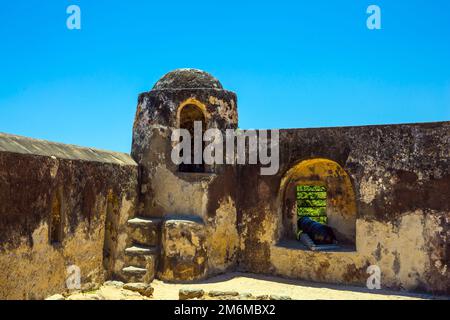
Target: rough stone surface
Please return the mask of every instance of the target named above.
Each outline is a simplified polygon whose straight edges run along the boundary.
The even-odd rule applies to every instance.
[[[180,218],[172,218],[164,222],[163,229],[163,249],[160,278],[166,280],[173,280],[190,281],[204,278],[207,266],[206,237],[205,226],[201,220],[195,219],[189,220],[185,218],[181,221]]]
[[[179,291],[179,300],[180,300],[199,299],[203,297],[205,293],[203,290],[199,289],[182,289],[180,290]]]
[[[218,80],[208,73],[201,70],[195,69],[177,69],[166,74],[154,85],[153,90],[178,89],[223,89],[222,85]]]
[[[234,291],[211,291],[207,293],[209,294],[208,295],[212,297],[223,296],[238,296],[239,294],[238,292]]]
[[[142,93],[139,97],[133,131],[132,157],[140,165],[141,199],[138,216],[145,218],[160,218],[164,220],[173,215],[202,218],[205,228],[205,249],[207,253],[206,266],[200,266],[206,270],[205,276],[226,272],[235,269],[239,244],[239,237],[237,229],[236,198],[237,168],[233,166],[223,165],[205,166],[205,173],[189,173],[179,172],[178,166],[171,162],[171,152],[173,145],[171,138],[173,130],[179,127],[182,112],[186,106],[194,106],[202,112],[205,122],[205,129],[216,128],[222,131],[237,128],[237,99],[234,93],[223,89],[217,80],[206,73],[193,70],[176,70],[163,77],[150,92]],[[163,253],[169,246],[161,242],[161,255],[158,270],[158,274],[171,281],[185,281],[193,276],[188,274],[184,275],[178,272],[168,271],[169,260],[176,261],[175,257],[167,258]],[[132,237],[144,239],[140,234],[133,232]],[[161,232],[152,239],[161,239],[164,235]],[[198,269],[196,277],[204,272]]]
[[[133,244],[148,246],[153,247],[159,245],[159,232],[161,225],[161,219],[134,218],[128,221],[128,228],[129,237],[133,240]]]
[[[151,286],[151,285],[144,283],[128,283],[124,285],[123,288],[127,290],[139,292],[142,295],[149,297],[153,294],[154,289]]]
[[[259,165],[241,167],[239,179],[242,190],[254,190],[251,198],[243,191],[238,200],[238,221],[241,244],[238,268],[243,271],[281,275],[288,277],[321,282],[365,285],[368,276],[366,267],[377,264],[381,269],[384,288],[441,293],[449,293],[449,262],[450,172],[450,122],[436,123],[337,128],[281,130],[280,135],[280,170],[276,176],[258,176]],[[313,252],[306,250],[288,236],[293,225],[289,210],[282,210],[288,205],[284,186],[288,185],[290,170],[311,159],[328,159],[338,164],[349,176],[355,204],[354,219],[354,246],[333,252]],[[332,169],[329,175],[318,170],[307,176],[307,180],[329,184],[334,184],[338,176]],[[336,193],[331,192],[329,201],[336,201],[341,212],[348,206],[342,190]],[[296,176],[301,182],[303,172],[299,171]],[[330,190],[338,190],[332,186]]]
[[[96,290],[99,288],[100,284],[96,283],[84,283],[81,287],[81,291],[84,292],[86,292]]]
[[[128,289],[124,288],[121,284],[116,281],[107,281],[97,289],[92,291],[86,292],[78,292],[66,293],[62,296],[67,300],[148,300],[152,299],[153,288],[147,285],[145,290],[142,285],[142,288],[136,284],[129,286]]]
[[[124,283],[120,281],[107,281],[102,285],[105,286],[112,286],[118,288],[122,288],[124,285]]]
[[[103,282],[105,277],[119,270],[122,251],[121,235],[125,230],[125,223],[129,215],[135,211],[137,179],[137,166],[129,157],[118,160],[115,153],[97,152],[89,149],[44,142],[31,139],[1,134],[0,140],[0,271],[0,299],[42,299],[52,293],[65,291],[69,266],[80,267],[81,284]],[[74,159],[78,154],[82,160]]]

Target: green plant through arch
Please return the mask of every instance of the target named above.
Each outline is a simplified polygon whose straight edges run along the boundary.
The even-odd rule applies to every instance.
[[[325,225],[328,223],[327,212],[326,213],[327,203],[327,190],[325,186],[303,185],[297,185],[296,190],[297,216],[297,220],[303,217],[307,217],[315,221]],[[301,230],[299,230],[297,236],[298,238],[301,234]]]

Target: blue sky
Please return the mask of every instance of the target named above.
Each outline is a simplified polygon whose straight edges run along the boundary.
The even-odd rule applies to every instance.
[[[450,120],[450,0],[390,0],[245,1],[162,1],[140,0],[119,1],[105,0],[7,0],[0,3],[0,131],[61,142],[126,152],[130,150],[132,125],[138,94],[149,90],[164,73],[180,67],[192,67],[206,70],[218,78],[226,88],[237,93],[241,128],[291,128],[441,121]],[[371,4],[379,5],[382,11],[382,30],[369,31],[366,27],[366,8]],[[82,30],[68,30],[66,26],[66,8],[72,4],[80,5],[82,15]]]

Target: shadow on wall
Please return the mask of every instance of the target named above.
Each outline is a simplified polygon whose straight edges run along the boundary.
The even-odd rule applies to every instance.
[[[106,210],[105,227],[105,231],[103,247],[103,266],[106,273],[106,278],[110,279],[114,272],[114,263],[117,258],[115,252],[118,239],[118,228],[120,216],[120,207],[119,202],[117,198],[110,189],[107,196]]]

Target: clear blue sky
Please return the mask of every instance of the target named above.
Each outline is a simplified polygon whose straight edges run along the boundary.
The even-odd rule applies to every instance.
[[[206,70],[221,80],[223,86],[238,93],[240,128],[290,128],[440,121],[450,120],[450,0],[389,0],[241,1],[61,0],[5,0],[0,5],[0,132],[4,132],[68,143],[126,152],[130,150],[132,125],[138,94],[149,90],[163,74],[175,68],[192,67]],[[80,5],[82,12],[82,30],[74,31],[66,29],[66,7],[71,4]],[[380,5],[382,12],[382,30],[371,31],[366,28],[366,8],[371,4]]]

